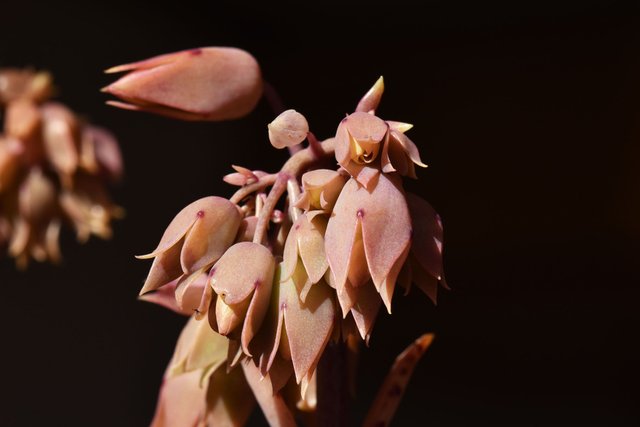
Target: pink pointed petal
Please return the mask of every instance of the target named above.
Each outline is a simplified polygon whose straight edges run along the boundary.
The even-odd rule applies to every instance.
[[[170,378],[165,378],[162,385],[155,414],[150,427],[175,427],[179,426],[192,427],[197,427],[203,418],[206,400],[205,401],[206,390],[199,386],[200,372],[195,371]]]
[[[316,410],[317,404],[317,370],[315,370],[311,376],[308,375],[304,377],[301,383],[301,396],[296,404],[297,409],[306,412],[312,412]],[[303,389],[306,391],[302,392],[302,390]]]
[[[196,215],[196,219],[186,236],[181,255],[181,263],[184,273],[190,273],[212,264],[217,261],[233,242],[238,231],[242,217],[236,205],[228,200],[220,197],[213,196],[208,198]]]
[[[290,283],[294,285],[298,293],[298,297],[304,302],[308,293],[311,288],[313,284],[308,276],[305,268],[301,261],[297,261],[297,264],[293,274],[286,280],[281,283]]]
[[[425,334],[420,337],[399,355],[395,361],[378,392],[371,406],[362,427],[376,427],[389,425],[400,403],[412,374],[417,364],[430,345],[434,338],[433,334]]]
[[[299,217],[300,224],[300,228],[296,234],[299,255],[303,263],[309,277],[312,283],[317,283],[324,275],[328,267],[328,263],[326,259],[323,236],[310,222],[304,214]]]
[[[402,133],[397,131],[391,131],[391,137],[397,140],[401,145],[407,154],[414,163],[422,167],[427,167],[427,165],[423,163],[420,157],[419,151],[415,144],[408,137]]]
[[[382,97],[384,90],[384,81],[382,75],[379,78],[367,93],[363,97],[359,102],[357,106],[355,111],[360,112],[367,112],[365,113],[373,112],[377,109]]]
[[[267,248],[259,244],[251,242],[239,242],[230,247],[214,266],[210,274],[210,284],[216,293],[223,296],[225,302],[229,305],[237,304],[245,300],[255,290],[262,288],[270,292],[274,275],[275,265],[274,257]]]
[[[143,295],[150,291],[157,289],[179,277],[183,274],[180,264],[180,253],[182,245],[180,244],[175,244],[157,255],[152,264],[151,268],[143,286],[139,294]]]
[[[353,197],[351,210],[361,218],[364,245],[366,257],[372,279],[377,289],[380,289],[382,283],[387,277],[393,267],[409,245],[411,237],[411,221],[406,201],[398,180],[387,175],[381,175],[374,190],[369,194],[363,189],[357,190]]]
[[[348,280],[351,286],[357,288],[364,285],[370,281],[370,274],[365,253],[361,226],[359,225],[355,236],[349,267]]]
[[[249,344],[260,328],[268,309],[271,295],[275,265],[272,265],[270,271],[265,271],[265,276],[271,279],[256,283],[255,291],[252,298],[247,312],[242,331],[241,340],[243,350],[248,356],[252,356],[249,348]]]
[[[409,166],[410,162],[408,157],[404,150],[398,141],[393,138],[389,138],[387,146],[389,151],[389,158],[392,165],[395,170],[397,170],[400,175],[405,176],[409,175],[410,177],[415,178],[415,174],[411,175],[414,170],[413,163],[411,163],[411,167]]]
[[[330,337],[335,319],[335,311],[331,289],[325,284],[320,282],[311,289],[304,304],[298,297],[295,287],[291,286],[282,286],[281,291],[285,297],[284,318],[297,384],[308,373],[313,371],[320,356]]]
[[[436,306],[437,300],[438,280],[430,274],[426,272],[420,263],[414,258],[412,261],[413,281],[419,289],[421,289],[431,300]]]
[[[185,316],[189,316],[193,314],[193,311],[183,309],[177,305],[175,294],[175,290],[178,280],[175,280],[154,291],[152,291],[138,297],[139,300],[159,305],[169,309],[177,313]]]
[[[359,295],[359,288],[353,287],[347,279],[344,285],[336,289],[337,296],[339,304],[341,308],[343,318],[345,318],[356,303],[358,299]]]
[[[386,120],[387,124],[388,124],[391,131],[397,131],[401,133],[404,133],[413,128],[413,125],[408,123],[401,122],[395,121],[390,121]]]
[[[337,161],[341,166],[345,167],[350,161],[350,138],[349,133],[346,126],[346,122],[347,118],[344,118],[340,123],[337,129],[335,139],[336,139],[335,146],[335,156]]]
[[[390,149],[390,138],[387,137],[382,149],[381,158],[380,164],[382,172],[387,173],[395,172],[396,170],[393,165],[391,161],[389,153]]]
[[[142,259],[152,258],[165,251],[176,244],[191,228],[201,215],[211,207],[215,207],[217,203],[214,201],[219,197],[211,196],[202,198],[190,204],[181,210],[173,219],[165,231],[157,247],[150,253],[145,255],[137,256],[137,258]]]
[[[206,425],[210,426],[241,427],[245,425],[255,406],[256,402],[254,397],[241,369],[234,369],[226,373],[224,369],[217,369],[212,373],[210,377],[206,395]]]
[[[378,289],[381,298],[386,307],[389,314],[391,314],[391,305],[393,294],[395,289],[396,281],[402,266],[405,262],[409,253],[409,245],[407,247],[401,256],[400,256],[384,281]]]
[[[271,427],[295,427],[296,425],[293,417],[280,393],[273,395],[273,388],[271,382],[267,377],[263,378],[258,370],[251,361],[244,361],[241,365],[248,383],[261,408],[264,415]]]
[[[293,275],[298,263],[298,244],[297,235],[300,229],[302,221],[306,221],[306,216],[301,215],[292,226],[287,236],[284,247],[281,274],[281,281],[284,281],[288,279]]]
[[[372,329],[376,319],[382,303],[381,299],[371,281],[369,284],[360,288],[358,298],[356,303],[351,310],[352,315],[361,337],[368,345]]]
[[[293,367],[290,361],[286,360],[279,356],[277,356],[274,360],[272,365],[267,375],[272,385],[273,394],[277,393],[284,388],[287,383],[293,374]]]
[[[173,62],[182,56],[187,55],[189,51],[181,51],[178,52],[154,56],[154,57],[143,60],[111,67],[103,72],[108,74],[117,73],[134,70],[143,70],[152,68]]]
[[[238,363],[241,359],[244,354],[239,341],[231,339],[228,340],[227,365],[226,372],[229,373]]]
[[[419,196],[411,193],[407,193],[407,201],[412,219],[413,227],[412,251],[417,259],[424,269],[436,278],[440,279],[443,273],[442,258],[442,251],[443,231],[441,222],[439,216],[430,204]]]
[[[182,276],[178,281],[175,289],[174,298],[177,305],[182,311],[192,314],[199,310],[200,304],[207,285],[208,276],[203,270],[199,270],[187,276]]]
[[[325,250],[330,268],[333,274],[336,289],[341,289],[347,280],[352,249],[358,225],[357,209],[354,210],[354,199],[358,193],[359,185],[354,179],[350,179],[345,185],[338,199],[334,208],[333,213],[328,222],[327,229],[325,235]]]

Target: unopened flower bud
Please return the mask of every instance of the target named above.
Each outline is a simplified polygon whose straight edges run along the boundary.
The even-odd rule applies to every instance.
[[[297,145],[304,141],[309,132],[309,127],[306,118],[300,113],[292,109],[282,113],[268,125],[269,138],[271,143],[275,148],[280,149]]]
[[[252,111],[262,94],[263,83],[259,66],[254,57],[242,49],[223,47],[204,47],[158,56],[145,60],[108,69],[106,73],[130,72],[102,90],[126,101],[108,103],[125,109],[145,111],[184,120],[201,120],[218,121],[239,118]]]

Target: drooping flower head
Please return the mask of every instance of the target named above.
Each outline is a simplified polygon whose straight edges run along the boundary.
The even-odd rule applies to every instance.
[[[324,375],[319,366],[328,345],[344,341],[353,357],[361,340],[368,344],[378,315],[383,305],[390,314],[396,293],[408,293],[413,282],[435,302],[438,284],[445,286],[442,264],[442,226],[439,216],[425,200],[404,190],[403,177],[416,178],[415,165],[424,167],[415,144],[405,135],[412,125],[380,118],[375,114],[385,86],[380,78],[352,112],[339,123],[335,136],[319,142],[310,131],[307,119],[294,109],[283,112],[268,125],[268,139],[275,148],[294,147],[293,154],[277,174],[233,165],[234,172],[224,176],[224,181],[239,188],[229,200],[212,196],[198,200],[185,208],[171,222],[155,251],[145,257],[155,258],[140,297],[192,317],[184,331],[166,375],[154,425],[170,425],[169,417],[178,414],[182,423],[241,425],[257,401],[272,426],[294,426],[294,414],[314,414],[318,380]],[[408,349],[397,368],[410,372],[432,338],[425,335]],[[383,403],[371,419],[388,420],[397,406],[398,399]],[[383,388],[398,384],[405,386],[409,376],[396,373]],[[325,169],[328,157],[337,159],[336,169]],[[231,403],[221,406],[221,400]]]

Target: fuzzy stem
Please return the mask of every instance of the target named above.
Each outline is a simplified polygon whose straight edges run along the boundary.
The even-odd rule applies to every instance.
[[[258,181],[248,185],[246,185],[237,190],[236,192],[230,199],[231,202],[237,204],[245,198],[254,192],[258,191],[266,187],[274,184],[277,178],[277,174],[270,174],[262,177]]]
[[[289,200],[289,214],[292,222],[295,222],[301,214],[301,209],[294,206],[300,195],[300,187],[298,183],[296,178],[290,178],[287,184],[287,192]]]
[[[318,160],[333,154],[335,149],[335,139],[330,139],[322,143],[318,143],[316,148],[308,147],[294,154],[283,166],[275,181],[259,216],[254,236],[253,242],[258,243],[262,243],[265,237],[269,221],[278,201],[287,188],[287,183],[289,179],[295,179],[312,164]]]

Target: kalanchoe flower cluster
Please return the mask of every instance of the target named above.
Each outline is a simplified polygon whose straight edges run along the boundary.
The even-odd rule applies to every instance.
[[[240,188],[229,199],[213,196],[197,200],[179,212],[167,228],[155,251],[140,258],[153,258],[153,264],[141,292],[141,298],[191,316],[179,340],[174,356],[167,370],[153,426],[243,425],[257,401],[271,426],[295,426],[295,419],[313,416],[317,401],[318,364],[329,342],[369,343],[376,318],[384,305],[391,314],[394,294],[409,293],[412,282],[435,302],[439,283],[444,285],[442,266],[442,226],[438,215],[427,202],[403,189],[403,177],[416,178],[415,166],[425,167],[415,145],[405,134],[412,126],[375,116],[385,86],[381,77],[360,101],[355,111],[340,122],[335,135],[321,142],[310,132],[306,118],[294,110],[286,110],[268,125],[268,136],[274,148],[293,148],[292,155],[279,172],[273,174],[237,166],[223,180]],[[133,71],[107,88],[130,103],[126,108],[147,110],[180,118],[218,120],[218,109],[194,108],[201,103],[193,88],[203,84],[198,70],[217,70],[223,48],[204,48],[197,52],[178,52],[116,69]],[[431,341],[431,336],[419,339],[401,359],[400,373],[390,376],[385,387],[395,390],[406,385],[412,368]],[[224,72],[233,74],[233,84],[255,88],[255,76],[260,74],[251,65],[249,74],[243,74],[243,65],[232,60],[241,53],[234,50]],[[383,412],[368,417],[384,423],[391,417],[401,394]],[[223,85],[205,84],[207,96],[229,95]],[[335,169],[320,168],[335,157]],[[185,85],[190,96],[173,93]],[[171,88],[168,94],[158,93],[159,88]],[[306,138],[308,147],[299,146]]]
[[[79,241],[86,241],[92,233],[106,239],[111,235],[110,221],[121,214],[121,210],[111,202],[106,187],[107,183],[119,179],[122,174],[122,161],[118,145],[112,134],[106,130],[87,123],[62,104],[48,100],[52,92],[51,76],[47,73],[3,68],[0,72],[0,106],[4,112],[4,128],[0,136],[0,246],[7,246],[9,255],[14,256],[19,267],[26,267],[30,258],[40,261],[58,261],[60,257],[58,238],[62,224],[67,223],[75,229]]]

